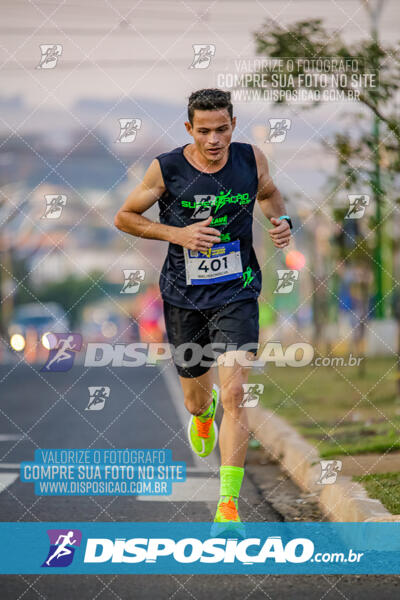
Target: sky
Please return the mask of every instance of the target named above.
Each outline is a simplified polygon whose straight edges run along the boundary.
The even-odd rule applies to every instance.
[[[216,71],[234,59],[255,57],[255,51],[252,33],[268,18],[273,18],[283,25],[302,19],[321,17],[329,30],[339,29],[347,41],[368,37],[369,19],[361,0],[173,0],[84,0],[68,0],[64,2],[57,0],[1,0],[2,14],[0,56],[0,68],[3,82],[0,99],[21,94],[29,104],[37,105],[43,102],[48,106],[71,105],[79,98],[86,97],[117,99],[122,95],[133,95],[180,103],[194,89],[208,87]],[[380,23],[382,41],[394,43],[399,41],[400,8],[398,0],[386,0]],[[39,72],[35,68],[40,59],[39,44],[56,43],[63,45],[63,57],[56,69]],[[210,69],[189,69],[193,54],[192,44],[216,44],[216,53]]]
[[[117,135],[117,118],[138,117],[144,122],[136,145],[148,146],[161,142],[172,148],[191,141],[184,127],[188,97],[193,90],[216,86],[216,73],[227,69],[238,59],[256,58],[253,34],[266,19],[272,18],[283,26],[299,20],[321,18],[329,32],[340,31],[343,38],[349,42],[367,38],[370,30],[369,18],[361,0],[84,0],[40,0],[1,0],[2,13],[0,55],[2,83],[0,94],[0,131],[56,131],[63,121],[71,129],[80,125],[108,128],[110,135]],[[288,190],[316,196],[334,159],[321,153],[320,141],[343,125],[342,110],[356,110],[357,106],[346,103],[326,103],[316,110],[294,113],[285,108],[278,109],[265,102],[237,104],[234,108],[239,120],[234,140],[259,143],[256,133],[272,117],[292,117],[296,120],[286,143],[270,145],[272,171],[278,176],[285,175],[284,186]],[[400,0],[386,0],[379,24],[380,38],[386,44],[399,43]],[[194,44],[214,44],[217,49],[208,69],[190,69]],[[63,51],[56,68],[38,71],[41,44],[62,44]],[[23,108],[13,106],[16,96],[23,100]]]

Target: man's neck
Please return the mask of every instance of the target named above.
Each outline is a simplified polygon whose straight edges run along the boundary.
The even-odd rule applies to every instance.
[[[190,161],[195,168],[202,171],[206,173],[210,173],[217,172],[223,168],[227,162],[229,157],[229,145],[227,150],[221,159],[217,161],[212,161],[207,159],[202,155],[198,151],[195,144],[190,144],[184,148],[184,153],[185,157]]]

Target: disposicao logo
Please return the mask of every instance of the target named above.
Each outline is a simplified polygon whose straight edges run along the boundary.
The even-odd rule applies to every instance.
[[[79,547],[81,543],[82,535],[80,530],[57,529],[47,530],[50,542],[50,547],[47,557],[41,567],[68,567],[72,562],[76,547]]]
[[[301,563],[310,560],[314,551],[314,545],[311,539],[303,538],[294,538],[284,545],[280,536],[270,536],[264,541],[260,538],[250,538],[240,541],[236,539],[210,538],[203,541],[196,538],[184,538],[177,541],[169,538],[118,538],[114,540],[106,538],[88,538],[83,563],[105,563],[109,561],[113,563],[156,563],[159,558],[171,557],[175,561],[179,563],[232,563],[236,561],[246,564],[264,563],[268,558],[278,563]],[[249,547],[253,548],[252,552],[248,554]]]

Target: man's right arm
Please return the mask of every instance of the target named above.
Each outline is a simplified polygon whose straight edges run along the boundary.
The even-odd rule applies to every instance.
[[[115,226],[120,230],[135,236],[151,239],[157,239],[171,242],[173,239],[173,232],[177,228],[152,221],[142,216],[142,213],[149,209],[162,195],[166,189],[164,183],[158,159],[154,159],[146,172],[142,182],[130,193],[125,202],[116,215],[114,221]]]
[[[151,239],[163,240],[174,243],[193,250],[207,250],[220,240],[220,232],[216,229],[209,227],[212,217],[185,227],[176,227],[152,221],[141,215],[160,199],[166,189],[158,160],[154,159],[148,169],[142,181],[130,194],[114,218],[114,224],[120,230],[135,236]]]

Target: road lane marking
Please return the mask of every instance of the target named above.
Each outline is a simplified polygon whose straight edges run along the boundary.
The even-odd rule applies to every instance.
[[[9,486],[19,477],[19,473],[0,473],[0,493],[4,491]]]
[[[18,441],[27,437],[25,434],[0,434],[0,442],[11,441]]]

